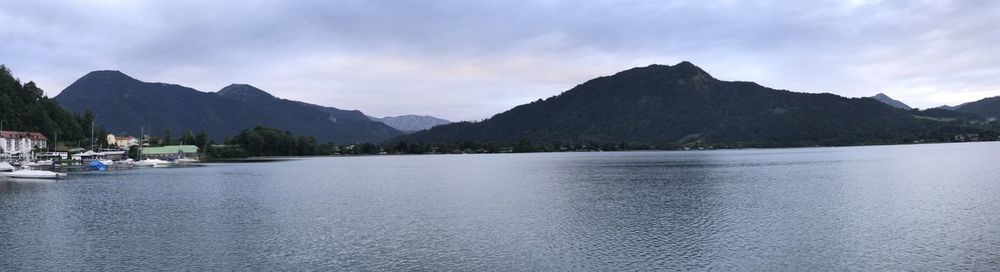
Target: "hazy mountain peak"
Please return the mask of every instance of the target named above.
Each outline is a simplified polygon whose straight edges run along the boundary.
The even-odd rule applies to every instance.
[[[413,132],[428,129],[439,125],[450,124],[451,121],[431,116],[411,115],[403,115],[399,116],[387,116],[382,118],[370,117],[369,118],[375,121],[381,122],[400,131],[409,132]]]
[[[870,97],[885,104],[896,108],[907,110],[911,110],[912,108],[904,103],[900,101],[894,99],[883,93],[879,93],[874,96]]]
[[[232,97],[236,96],[245,97],[258,97],[275,98],[272,95],[262,90],[251,85],[245,84],[232,84],[225,87],[218,92],[219,95]]]

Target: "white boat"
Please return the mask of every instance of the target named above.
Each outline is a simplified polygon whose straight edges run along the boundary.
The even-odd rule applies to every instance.
[[[17,169],[10,164],[6,162],[0,162],[0,172],[11,172]]]
[[[49,166],[53,165],[53,161],[51,160],[42,160],[35,163],[39,166]]]
[[[187,158],[180,158],[173,161],[176,163],[197,163],[198,161],[199,160]]]
[[[57,179],[61,178],[66,177],[67,174],[63,173],[59,173],[50,171],[32,170],[21,170],[16,170],[18,171],[0,173],[0,175],[6,176],[12,178],[38,179]]]
[[[162,165],[169,164],[169,162],[163,160],[155,159],[147,159],[134,162],[134,165],[142,167],[154,167],[157,165]]]
[[[173,167],[177,164],[172,162],[162,161],[164,162],[159,162],[152,165],[153,168],[164,168]]]

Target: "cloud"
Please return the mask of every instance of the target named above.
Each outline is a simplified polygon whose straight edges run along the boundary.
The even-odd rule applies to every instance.
[[[0,3],[0,59],[20,77],[38,82],[51,96],[91,69],[118,69],[142,80],[172,82],[211,92],[233,82],[251,83],[280,97],[351,109],[360,109],[372,115],[429,114],[456,120],[479,120],[522,103],[555,95],[591,78],[653,63],[671,64],[688,59],[721,79],[752,81],[776,88],[864,97],[881,91],[918,107],[954,104],[1000,93],[1000,71],[996,67],[1000,3],[985,1],[704,1],[345,1],[147,1],[17,1]]]

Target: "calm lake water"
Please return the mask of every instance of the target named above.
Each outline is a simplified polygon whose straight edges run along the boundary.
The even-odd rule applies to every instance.
[[[69,179],[52,182],[0,181],[0,270],[375,270],[541,271],[699,270],[789,271],[952,270],[998,271],[1000,262],[1000,142],[896,146],[718,151],[393,156],[320,158],[270,163],[212,165],[198,168],[152,169],[71,175]]]

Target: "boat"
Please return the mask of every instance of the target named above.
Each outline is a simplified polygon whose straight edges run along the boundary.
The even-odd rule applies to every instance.
[[[0,172],[11,172],[17,169],[10,164],[6,162],[0,162]]]
[[[91,170],[102,171],[106,171],[107,169],[107,164],[106,164],[99,160],[92,160],[87,164],[87,169]]]
[[[176,163],[197,163],[198,161],[199,160],[187,158],[180,158],[173,161]]]
[[[151,166],[154,168],[166,168],[173,167],[177,166],[178,163],[166,161],[162,161],[160,162],[155,163]]]
[[[0,175],[12,178],[35,179],[58,179],[68,176],[64,173],[59,173],[50,171],[34,170],[29,170],[23,169],[18,171],[0,173]]]
[[[167,161],[162,160],[158,159],[144,159],[146,160],[142,160],[131,163],[136,166],[147,167],[151,167],[154,165],[162,163],[166,163]]]
[[[169,162],[163,160],[157,159],[150,159],[148,158],[146,159],[135,162],[134,161],[134,165],[142,167],[154,167],[157,165],[162,165],[169,164]]]

